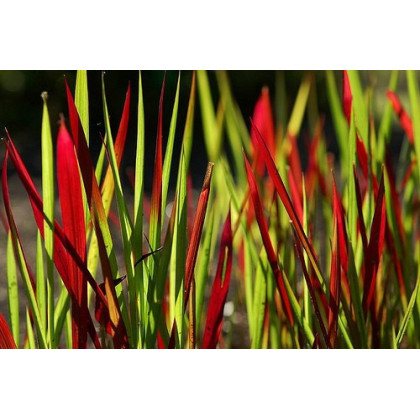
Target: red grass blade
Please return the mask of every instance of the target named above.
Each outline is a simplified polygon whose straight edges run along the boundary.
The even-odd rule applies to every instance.
[[[107,219],[103,205],[101,193],[96,179],[94,167],[80,119],[73,98],[71,91],[65,80],[72,136],[75,146],[77,158],[82,176],[88,202],[95,228],[95,232],[98,240],[99,251],[103,274],[105,279],[105,285],[106,297],[108,302],[109,316],[113,326],[112,332],[115,348],[121,348],[128,347],[128,339],[126,329],[122,317],[113,283],[112,272],[110,262],[108,257],[101,226],[107,226]]]
[[[296,136],[291,136],[293,135],[288,134],[288,138],[290,142],[291,146],[290,152],[288,158],[289,164],[291,169],[291,173],[294,179],[295,184],[298,192],[299,200],[301,203],[303,201],[302,182],[302,170],[299,153],[297,144],[297,140]]]
[[[323,279],[316,254],[303,229],[295,209],[291,201],[283,182],[278,172],[273,159],[266,145],[264,140],[251,120],[251,123],[257,134],[256,138],[258,139],[260,149],[270,176],[273,181],[276,190],[293,224],[300,240],[308,256],[314,271],[319,280]]]
[[[186,308],[188,301],[192,279],[193,279],[194,271],[203,227],[207,209],[208,200],[210,192],[211,179],[214,165],[213,163],[208,163],[207,169],[202,189],[198,201],[196,214],[193,227],[191,234],[191,239],[186,260],[185,277],[185,308]]]
[[[59,130],[57,144],[57,176],[63,226],[64,233],[73,245],[81,260],[86,264],[86,237],[85,222],[81,187],[79,174],[79,170],[74,149],[74,145],[62,119]],[[70,256],[68,259],[68,270],[69,276],[77,301],[72,301],[72,324],[73,344],[74,348],[87,348],[87,283],[82,272],[74,262]]]
[[[393,210],[394,210],[400,238],[402,244],[404,245],[406,241],[402,218],[402,211],[396,187],[395,175],[392,164],[389,148],[387,146],[386,150],[385,161],[385,165],[388,176],[389,181],[392,204]]]
[[[202,348],[207,349],[212,349],[216,348],[221,333],[223,318],[223,310],[226,300],[229,288],[232,265],[232,255],[233,251],[232,242],[231,213],[229,209],[222,233],[218,264],[216,274],[211,293],[203,341]]]
[[[355,184],[356,200],[358,212],[358,224],[361,236],[364,251],[364,255],[367,255],[368,243],[365,224],[363,214],[362,203],[362,199],[360,185],[357,174],[356,167],[357,166],[353,165],[353,172]]]
[[[348,74],[346,70],[344,70],[343,73],[343,108],[348,124],[350,125],[351,112],[352,102],[352,96]]]
[[[382,173],[377,199],[376,197],[376,205],[371,230],[371,234],[368,246],[366,258],[364,288],[363,305],[365,316],[372,303],[374,295],[376,282],[376,276],[379,263],[383,248],[384,242],[386,218],[385,210],[384,191],[384,178]]]
[[[395,92],[388,90],[386,94],[392,105],[394,112],[398,118],[401,126],[406,134],[411,145],[414,145],[414,140],[413,127],[412,122],[410,117],[403,107],[401,103],[399,98]]]
[[[84,273],[98,298],[103,300],[106,306],[107,302],[105,297],[98,288],[96,283],[85,265],[64,233],[60,225],[54,221],[54,263],[72,299],[76,299],[68,276],[66,250],[78,266]],[[8,139],[6,143],[7,150],[3,166],[7,165],[7,160],[9,153],[17,172],[27,192],[33,212],[35,220],[42,237],[44,237],[44,224],[43,203],[27,171],[25,166],[18,153],[8,133]],[[89,332],[94,342],[96,347],[101,347],[91,318],[89,314],[88,321]],[[8,193],[7,178],[3,182],[3,191]]]
[[[295,177],[293,176],[293,172],[291,168],[288,168],[287,172],[289,183],[292,201],[296,211],[299,220],[303,225],[303,209],[300,192],[296,184]]]
[[[342,265],[345,271],[347,271],[348,265],[348,252],[347,247],[348,241],[346,229],[345,224],[345,217],[344,210],[337,188],[334,175],[333,177],[333,208],[334,218],[336,218],[337,226],[337,235],[341,265]]]
[[[244,152],[244,161],[245,161],[247,177],[254,208],[256,218],[267,255],[281,297],[286,317],[291,325],[294,326],[294,321],[293,314],[282,274],[277,261],[277,257],[270,238],[267,224],[261,202],[260,195],[256,181],[250,165]]]
[[[274,157],[275,154],[275,133],[272,109],[270,99],[268,87],[264,87],[254,109],[253,120],[256,126],[266,140],[270,151]],[[258,177],[262,177],[264,170],[264,163],[262,158],[258,152],[258,142],[256,138],[256,134],[251,129],[251,140],[254,152],[253,159],[256,164],[256,172]]]
[[[13,336],[7,323],[7,322],[1,313],[0,314],[0,349],[16,349],[16,345],[14,341]]]

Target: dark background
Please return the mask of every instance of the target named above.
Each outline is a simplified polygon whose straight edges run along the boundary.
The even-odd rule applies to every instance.
[[[0,71],[0,134],[4,136],[3,126],[7,128],[23,157],[32,175],[36,177],[41,175],[41,152],[40,148],[41,134],[42,100],[40,95],[44,91],[48,91],[48,102],[53,139],[56,135],[60,113],[68,115],[64,81],[64,74],[74,92],[76,71]],[[123,163],[123,167],[134,166],[137,123],[138,71],[106,71],[105,76],[106,93],[114,138],[117,131],[128,83],[131,82],[132,93],[129,131]],[[142,78],[145,113],[146,147],[145,167],[146,189],[150,189],[153,170],[154,149],[156,137],[158,109],[160,92],[165,71],[142,71]],[[228,71],[234,95],[242,111],[246,122],[251,114],[263,86],[268,86],[273,100],[275,85],[275,71]],[[90,111],[90,145],[93,155],[97,156],[101,143],[99,132],[104,132],[101,93],[101,71],[88,71],[88,79]],[[207,159],[203,141],[199,100],[197,95],[194,128],[194,136],[191,169],[194,184],[199,186],[205,170]],[[192,71],[181,71],[180,98],[174,156],[178,156],[188,103]],[[163,131],[165,143],[167,138],[178,76],[178,71],[167,71],[166,76]],[[301,82],[303,71],[287,71],[285,74],[288,97],[294,98]],[[217,105],[218,91],[215,73],[209,70],[209,78],[215,105]],[[328,111],[325,94],[319,98],[321,111]],[[316,81],[322,85],[323,75],[318,72]]]
[[[7,127],[32,175],[37,178],[41,173],[41,151],[40,147],[42,107],[41,92],[48,91],[48,102],[53,138],[56,136],[60,112],[68,115],[64,81],[64,74],[74,92],[76,71],[43,71],[0,71],[0,136],[4,136],[3,127]],[[131,82],[132,94],[129,130],[123,164],[123,168],[134,166],[135,156],[137,121],[138,71],[106,71],[105,76],[105,83],[112,130],[115,138],[122,110],[128,83]],[[142,71],[142,77],[145,113],[146,146],[145,155],[145,189],[150,190],[152,181],[154,152],[156,136],[159,99],[164,71]],[[263,86],[268,86],[272,102],[274,98],[276,71],[251,71],[228,71],[234,97],[241,108],[244,118],[247,123]],[[101,142],[99,132],[104,133],[101,93],[101,71],[88,71],[88,79],[90,111],[90,145],[94,159],[98,155]],[[203,139],[198,94],[196,102],[193,149],[191,164],[192,179],[195,187],[200,187],[205,170],[207,159]],[[315,75],[318,106],[320,112],[326,115],[325,133],[329,150],[336,154],[337,146],[328,107],[324,71],[314,71]],[[174,157],[179,156],[179,147],[182,137],[188,103],[192,72],[185,70],[181,72],[180,97],[177,130],[175,140]],[[389,71],[362,71],[361,75],[364,85],[368,83],[375,85],[375,105],[373,112],[381,113],[386,99],[385,92],[390,75]],[[178,76],[178,71],[167,71],[166,78],[163,130],[164,142],[167,138]],[[289,115],[304,72],[300,71],[284,71],[288,104],[287,115]],[[208,71],[215,106],[217,105],[218,89],[214,71]],[[404,72],[400,72],[400,84],[404,88],[401,97],[404,102],[405,92]],[[305,120],[300,134],[305,138],[309,132]],[[341,72],[337,72],[336,77],[337,83],[341,83]],[[0,146],[0,158],[3,154],[3,147]],[[305,154],[303,149],[302,157],[305,164]],[[127,178],[123,175],[123,182],[127,182]],[[175,181],[171,176],[171,186]],[[303,147],[305,142],[298,142]]]

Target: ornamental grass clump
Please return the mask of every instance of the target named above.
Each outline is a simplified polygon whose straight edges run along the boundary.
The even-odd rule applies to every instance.
[[[114,132],[109,119],[104,75],[102,75],[102,107],[104,133],[94,140],[89,127],[89,94],[86,71],[78,71],[74,91],[64,79],[68,110],[60,116],[57,135],[51,128],[47,93],[42,94],[43,110],[41,137],[42,165],[42,195],[38,190],[17,149],[13,133],[5,132],[2,171],[3,222],[7,236],[7,269],[0,281],[7,283],[9,313],[0,315],[0,348],[225,348],[243,346],[254,348],[419,348],[420,342],[418,187],[420,183],[420,100],[415,71],[406,71],[409,108],[401,102],[397,88],[400,72],[391,71],[388,92],[377,93],[371,84],[364,88],[358,71],[335,73],[327,70],[323,75],[330,113],[326,115],[319,113],[316,78],[322,74],[305,72],[295,98],[286,97],[285,72],[277,72],[275,100],[267,88],[263,88],[251,116],[244,116],[234,96],[227,71],[216,71],[217,96],[211,89],[207,71],[193,71],[184,122],[179,119],[181,72],[173,101],[168,100],[163,78],[158,114],[153,167],[153,180],[150,197],[145,192],[145,116],[141,72],[138,79],[137,116],[129,115],[133,97],[129,83],[118,129]],[[36,226],[36,265],[31,268],[14,214],[7,176],[14,170],[24,188]],[[190,167],[193,142],[202,142],[207,154],[201,192],[193,193]],[[120,167],[126,144],[136,141],[135,166],[132,176],[134,203],[129,205]],[[129,120],[136,117],[137,139],[128,136]],[[373,113],[378,97],[386,101],[380,117]],[[100,141],[100,155],[94,159],[89,141]],[[164,121],[163,108],[168,101],[172,109],[170,121]],[[201,116],[202,132],[194,131],[194,120]],[[171,174],[176,185],[174,193],[169,190]],[[111,220],[118,228],[119,238],[110,227]],[[330,150],[332,141],[338,145],[334,156]],[[390,149],[399,151],[398,164]],[[328,137],[324,128],[327,124],[333,128]],[[19,311],[24,303],[25,316],[22,320]],[[117,243],[123,255],[116,255]],[[396,129],[404,135],[395,137]]]

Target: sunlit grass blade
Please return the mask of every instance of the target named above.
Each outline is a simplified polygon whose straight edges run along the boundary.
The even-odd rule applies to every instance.
[[[6,266],[7,278],[8,302],[10,324],[13,337],[17,347],[19,347],[20,340],[19,335],[20,324],[19,323],[19,295],[17,279],[16,261],[14,253],[11,233],[9,230],[7,237],[7,248],[6,252],[7,262]]]
[[[313,270],[321,285],[324,289],[326,287],[326,283],[320,269],[317,257],[312,246],[307,237],[302,227],[294,208],[283,182],[277,170],[276,166],[264,140],[254,125],[253,126],[257,132],[258,136],[257,136],[267,169],[270,176],[273,181],[275,188],[295,228],[300,241],[308,256]],[[339,316],[338,324],[348,347],[352,347],[351,341],[346,328]]]
[[[88,89],[87,70],[78,70],[76,74],[75,97],[75,104],[79,115],[86,139],[87,144],[89,145],[89,98]]]
[[[74,142],[78,161],[81,172],[93,223],[98,240],[101,264],[105,281],[105,288],[109,311],[110,319],[114,327],[112,331],[114,342],[116,347],[126,347],[128,344],[127,332],[122,317],[121,311],[118,304],[116,293],[112,280],[118,277],[118,270],[112,241],[99,187],[96,178],[94,168],[83,130],[71,92],[66,81],[67,104],[68,102],[70,121],[73,142]]]
[[[54,212],[54,157],[52,139],[47,102],[47,94],[45,91],[42,95],[43,102],[42,131],[42,186],[44,207],[43,210],[46,219],[44,222],[44,232],[46,267],[47,291],[47,338],[51,347],[56,349],[56,344],[54,341],[54,264],[53,260],[54,256],[54,232],[53,228]]]
[[[223,317],[223,310],[229,289],[232,266],[232,256],[233,252],[232,243],[231,214],[229,209],[222,233],[220,245],[218,263],[210,297],[206,323],[202,346],[205,349],[216,348],[219,340],[222,327]]]
[[[47,348],[46,332],[43,328],[42,322],[36,299],[35,290],[35,280],[23,250],[19,234],[13,215],[11,206],[8,186],[7,173],[8,149],[5,154],[2,170],[2,184],[3,200],[9,225],[15,256],[17,260],[21,275],[24,281],[25,289],[29,303],[30,308],[33,314],[38,338],[40,348]]]
[[[161,213],[164,214],[166,207],[168,190],[170,177],[170,173],[172,162],[174,142],[176,130],[178,110],[180,85],[181,74],[179,73],[176,91],[173,108],[169,131],[168,139],[166,147],[162,173],[162,198]],[[162,227],[163,225],[163,217],[162,219]]]
[[[95,281],[87,269],[85,264],[81,260],[74,248],[65,235],[61,227],[54,220],[54,263],[70,294],[72,294],[72,287],[68,276],[67,267],[67,261],[66,252],[68,252],[78,266],[83,272],[92,287],[98,298],[102,299],[107,306],[107,302],[103,293],[99,290]],[[44,236],[44,223],[45,217],[43,213],[43,203],[23,162],[17,151],[9,134],[7,132],[8,138],[6,142],[7,152],[10,156],[19,177],[28,195],[37,226],[42,236]],[[93,333],[92,338],[96,342],[96,333],[93,327],[92,321],[89,315],[88,321],[89,333]],[[3,191],[8,191],[6,181],[6,188],[3,188]]]
[[[286,317],[291,325],[294,325],[293,315],[281,272],[278,265],[276,253],[275,252],[270,238],[267,224],[262,206],[260,196],[254,175],[245,154],[244,153],[244,158],[246,166],[247,176],[250,189],[256,217],[261,234],[265,249],[266,249],[268,259],[278,287],[284,308]]]
[[[39,229],[37,232],[36,249],[36,296],[40,314],[42,325],[44,330],[47,331],[47,294],[44,269],[44,265],[43,250],[41,236]]]
[[[74,144],[65,126],[64,121],[61,121],[58,135],[57,146],[57,176],[62,219],[64,233],[73,245],[81,260],[86,263],[86,237],[82,190],[79,176],[75,176],[78,172],[78,165],[74,149]],[[74,348],[87,348],[87,282],[82,271],[77,266],[70,257],[68,259],[68,269],[70,280],[76,300],[72,300],[72,336]]]
[[[124,318],[126,325],[129,340],[132,347],[137,348],[138,335],[137,332],[138,322],[137,289],[134,278],[134,257],[132,253],[131,236],[132,238],[132,223],[122,189],[122,185],[119,174],[119,166],[121,162],[123,152],[126,138],[129,118],[130,96],[131,91],[130,86],[128,88],[119,130],[117,139],[114,147],[109,118],[105,90],[104,75],[102,75],[102,95],[105,125],[106,131],[106,146],[110,161],[110,176],[113,180],[112,183],[110,199],[112,198],[112,193],[115,187],[115,194],[117,203],[120,226],[122,237],[124,255],[128,285],[129,297],[130,319]],[[124,302],[124,294],[119,290],[119,303]],[[122,312],[123,318],[126,313]]]

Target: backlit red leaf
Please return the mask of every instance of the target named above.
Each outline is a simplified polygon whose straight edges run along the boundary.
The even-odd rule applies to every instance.
[[[232,255],[233,251],[232,244],[231,214],[229,209],[222,233],[217,269],[210,297],[206,323],[202,346],[205,349],[212,349],[216,348],[221,332],[223,320],[223,311],[229,288],[231,276],[232,264]]]

